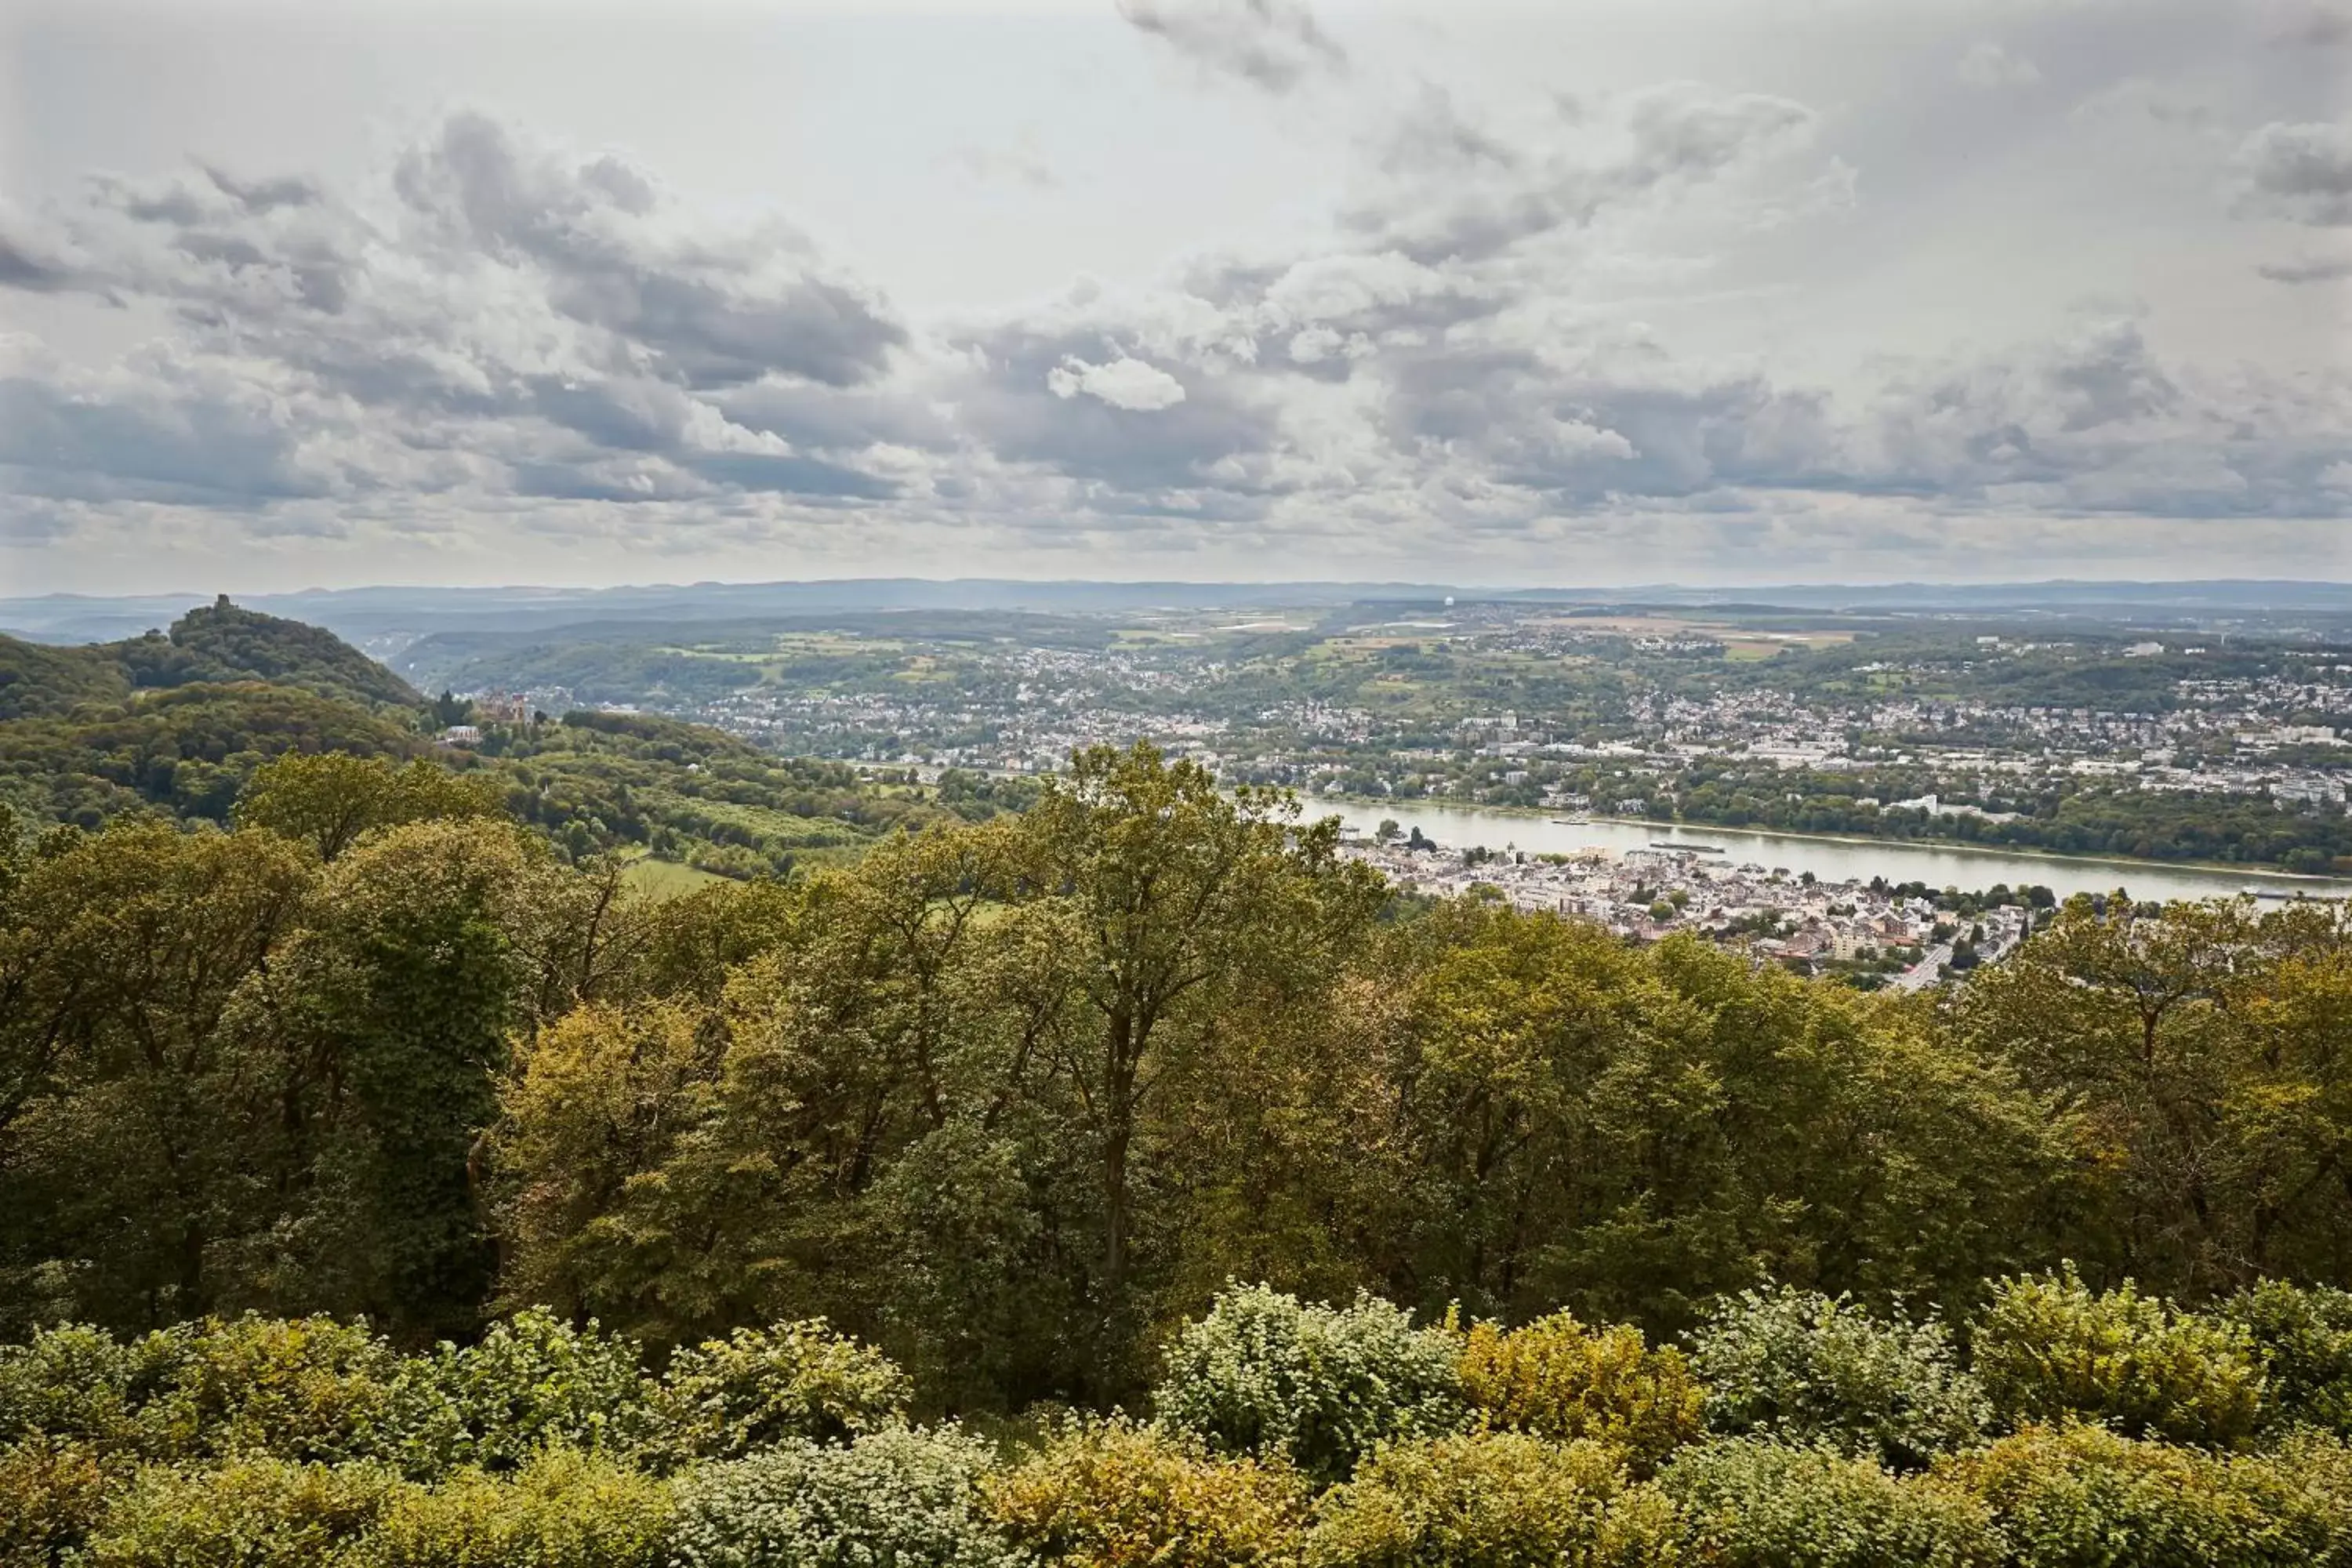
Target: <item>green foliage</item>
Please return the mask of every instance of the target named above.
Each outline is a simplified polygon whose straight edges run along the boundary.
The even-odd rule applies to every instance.
[[[47,1568],[80,1543],[103,1510],[110,1477],[99,1456],[82,1445],[42,1437],[29,1437],[0,1445],[0,1568]]]
[[[2334,1532],[2315,1500],[2294,1486],[2280,1468],[2262,1459],[2216,1457],[2198,1450],[2133,1439],[2097,1426],[2029,1426],[1982,1452],[1947,1462],[1939,1472],[1991,1507],[2015,1562],[2035,1568],[2100,1568],[2128,1563],[2200,1568],[2281,1568],[2320,1562]]]
[[[1298,1561],[1308,1500],[1305,1481],[1286,1462],[1213,1457],[1195,1439],[1115,1416],[1108,1420],[1071,1422],[1054,1433],[1039,1451],[987,1480],[989,1511],[1014,1545],[1045,1563],[1077,1568],[1288,1568]]]
[[[168,1368],[157,1394],[141,1414],[149,1453],[159,1440],[175,1456],[218,1458],[266,1456],[300,1462],[333,1462],[373,1456],[391,1434],[400,1358],[362,1323],[348,1324],[323,1318],[273,1320],[249,1315],[176,1326],[148,1337],[132,1353]]]
[[[738,1331],[727,1339],[679,1349],[669,1361],[656,1402],[666,1444],[695,1458],[732,1458],[791,1437],[831,1443],[879,1428],[903,1416],[911,1388],[904,1373],[881,1352],[831,1331],[821,1319]]]
[[[485,779],[460,777],[423,758],[396,768],[388,759],[355,757],[341,752],[320,754],[287,752],[257,769],[239,798],[235,816],[238,826],[261,827],[310,844],[325,859],[334,859],[369,831],[415,821],[489,816],[500,812],[499,792]]]
[[[1686,1562],[1712,1568],[1993,1568],[2006,1560],[1988,1510],[1967,1492],[1939,1477],[1891,1475],[1870,1458],[1846,1458],[1828,1449],[1791,1447],[1755,1438],[1735,1438],[1699,1445],[1682,1451],[1662,1474],[1659,1483],[1682,1512]]]
[[[986,1445],[950,1428],[924,1432],[898,1426],[866,1434],[846,1446],[820,1446],[793,1438],[746,1458],[698,1468],[679,1482],[671,1552],[679,1568],[845,1568],[872,1563],[910,1568],[1011,1568],[1019,1561],[988,1522],[979,1487],[992,1453]]]
[[[1700,1435],[1707,1394],[1680,1352],[1667,1347],[1652,1351],[1638,1330],[1625,1324],[1594,1329],[1560,1311],[1508,1331],[1486,1321],[1474,1324],[1465,1334],[1458,1364],[1465,1397],[1484,1423],[1559,1442],[1591,1438],[1623,1451],[1643,1474],[1663,1460],[1673,1449]]]
[[[1691,1336],[1693,1363],[1705,1386],[1707,1421],[1718,1433],[1768,1436],[1800,1446],[1824,1445],[1848,1456],[1873,1456],[1897,1468],[1923,1468],[1937,1453],[1971,1444],[1983,1432],[1991,1414],[1982,1388],[1959,1364],[1948,1334],[1937,1323],[1879,1319],[1848,1299],[1785,1288],[1724,1298]]]
[[[564,1448],[544,1449],[520,1469],[505,1475],[462,1469],[432,1487],[405,1486],[394,1492],[373,1527],[350,1552],[352,1568],[649,1568],[660,1562],[674,1503],[668,1484],[611,1462]]]
[[[630,1453],[654,1436],[653,1395],[634,1342],[604,1331],[593,1321],[579,1329],[537,1309],[495,1322],[478,1342],[465,1346],[444,1342],[434,1354],[407,1362],[394,1393],[403,1440],[397,1458],[408,1473],[431,1477],[465,1467],[494,1471],[519,1469],[544,1448],[560,1447],[591,1453]]]
[[[2265,1280],[2220,1304],[2219,1315],[2245,1328],[2262,1355],[2266,1373],[2264,1424],[2275,1426],[2308,1425],[2340,1435],[2352,1435],[2352,1292],[2326,1286],[2299,1287],[2284,1280]]]
[[[1651,1487],[1628,1484],[1617,1449],[1588,1439],[1559,1445],[1524,1434],[1485,1432],[1384,1443],[1344,1482],[1318,1500],[1304,1558],[1314,1568],[1513,1568],[1534,1562],[1591,1568],[1620,1564],[1639,1568],[1673,1560],[1675,1535],[1672,1510]]]
[[[378,1517],[400,1484],[391,1472],[368,1467],[301,1464],[273,1458],[247,1458],[214,1468],[148,1467],[107,1508],[79,1559],[90,1568],[303,1568],[350,1561],[348,1554]]]
[[[2184,1313],[2164,1299],[2141,1295],[2128,1281],[2112,1292],[2093,1292],[2069,1267],[2057,1274],[2003,1279],[1974,1328],[1972,1363],[2000,1415],[2019,1422],[2082,1417],[2107,1422],[2127,1436],[2152,1435],[2179,1443],[2230,1445],[2246,1437],[2255,1427],[2265,1385],[2261,1359],[2250,1332],[2238,1323]]]
[[[1217,1452],[1286,1458],[1312,1478],[1328,1482],[1346,1478],[1361,1458],[1384,1440],[1443,1433],[1459,1424],[1464,1414],[1455,1337],[1445,1330],[1414,1328],[1409,1312],[1365,1296],[1346,1309],[1308,1304],[1264,1286],[1228,1288],[1205,1317],[1186,1325],[1168,1352],[1165,1373],[1152,1394],[1159,1419],[1200,1437]]]

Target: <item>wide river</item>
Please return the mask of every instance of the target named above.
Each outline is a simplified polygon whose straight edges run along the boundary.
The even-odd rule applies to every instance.
[[[1881,875],[1893,884],[1916,880],[1932,887],[1982,890],[1997,884],[2048,887],[2059,897],[2125,888],[2137,900],[2195,900],[2252,891],[2272,895],[2352,897],[2352,881],[2126,859],[2098,859],[2025,854],[1990,849],[1742,832],[1703,826],[1665,826],[1608,819],[1575,823],[1474,807],[1305,801],[1309,819],[1333,815],[1368,835],[1384,819],[1394,819],[1405,832],[1416,826],[1444,847],[1568,853],[1597,847],[1619,851],[1675,842],[1720,846],[1727,862],[1784,868],[1792,876],[1810,871],[1824,882],[1865,881]]]

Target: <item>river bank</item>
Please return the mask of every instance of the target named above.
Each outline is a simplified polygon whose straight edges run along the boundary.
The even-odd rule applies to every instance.
[[[2017,849],[1659,822],[1650,819],[1598,816],[1572,823],[1538,809],[1461,805],[1341,797],[1305,802],[1311,815],[1337,815],[1349,826],[1370,833],[1384,817],[1456,850],[1476,845],[1536,853],[1570,853],[1594,848],[1621,852],[1671,838],[1721,846],[1734,861],[1784,868],[1795,876],[1809,870],[1825,881],[1867,881],[1873,877],[1979,890],[1999,883],[2047,886],[2060,897],[2126,888],[2137,898],[2163,900],[2226,897],[2247,891],[2269,898],[2352,898],[2352,879],[2314,877],[2263,868],[2107,857],[2080,857],[2038,849]]]

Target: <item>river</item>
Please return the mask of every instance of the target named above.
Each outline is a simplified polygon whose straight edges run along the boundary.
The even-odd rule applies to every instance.
[[[1665,826],[1602,818],[1577,824],[1477,807],[1309,800],[1305,803],[1309,819],[1336,814],[1349,826],[1370,835],[1382,819],[1393,819],[1407,832],[1415,827],[1445,847],[1567,853],[1594,847],[1622,850],[1675,842],[1719,846],[1728,862],[1784,868],[1793,877],[1810,871],[1823,882],[1864,881],[1880,875],[1892,883],[1915,882],[1980,891],[1996,884],[2047,887],[2062,899],[2077,892],[2103,893],[2123,887],[2137,900],[2171,900],[2233,896],[2242,892],[2338,898],[2352,896],[2352,881],[2128,859],[2101,859],[2023,854],[1995,849],[1742,832],[1697,825]]]

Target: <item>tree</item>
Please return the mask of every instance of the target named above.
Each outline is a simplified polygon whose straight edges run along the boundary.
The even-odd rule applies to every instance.
[[[247,1058],[223,1025],[255,973],[297,928],[316,873],[295,846],[271,836],[181,832],[164,826],[124,824],[93,836],[64,830],[0,879],[0,1279],[18,1312],[142,1326],[202,1313],[228,1295],[236,1240],[266,1221],[273,1184],[284,1176],[275,1071]]]
[[[498,788],[486,779],[462,777],[422,757],[398,768],[385,758],[362,758],[334,751],[319,754],[287,752],[256,771],[238,801],[235,815],[238,826],[261,827],[310,844],[323,860],[334,860],[367,832],[417,820],[490,817],[503,810]]]
[[[1254,992],[1280,997],[1360,942],[1382,897],[1375,876],[1337,857],[1338,819],[1301,826],[1294,796],[1244,786],[1228,799],[1206,770],[1141,743],[1125,752],[1103,746],[1081,752],[1021,822],[1024,902],[1068,931],[1073,942],[1066,957],[1085,1018],[1057,1031],[1052,1042],[1095,1147],[1101,1241],[1094,1299],[1104,1331],[1097,1375],[1112,1378],[1113,1349],[1129,1330],[1133,1165],[1139,1125],[1154,1095],[1211,1057],[1225,1034],[1220,1007]]]

